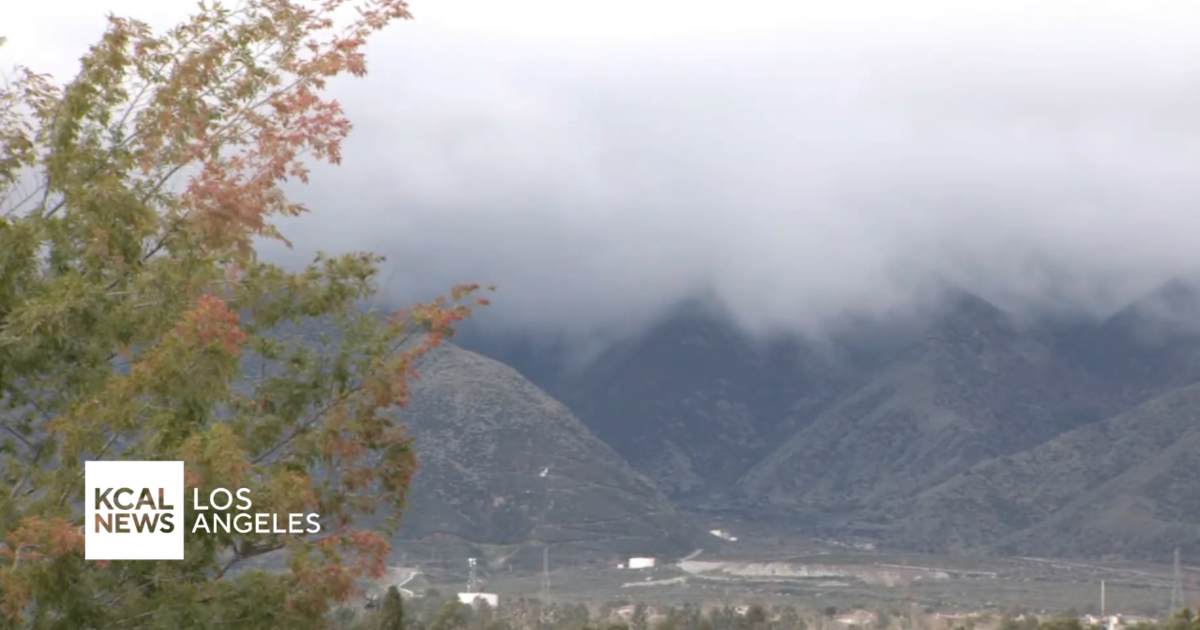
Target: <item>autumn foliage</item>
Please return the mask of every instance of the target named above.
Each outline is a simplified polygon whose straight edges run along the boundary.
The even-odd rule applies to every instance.
[[[79,75],[64,84],[17,66],[0,89],[0,614],[0,628],[321,628],[330,604],[353,596],[361,578],[381,575],[389,551],[386,532],[355,529],[365,515],[400,513],[416,463],[396,410],[406,402],[417,361],[484,301],[477,286],[455,287],[448,296],[385,316],[363,306],[374,294],[381,257],[369,254],[321,255],[302,271],[287,270],[258,259],[254,245],[262,239],[283,239],[276,220],[308,212],[282,194],[281,182],[308,180],[308,163],[341,161],[341,142],[352,128],[337,102],[323,95],[327,79],[367,73],[363,47],[372,34],[409,15],[403,0],[246,0],[232,7],[203,1],[192,18],[162,35],[137,20],[111,17],[106,35],[83,56]],[[106,459],[184,460],[189,488],[250,487],[256,512],[318,512],[324,520],[321,534],[189,534],[184,562],[87,562],[82,556],[83,461]],[[196,513],[188,506],[184,529],[189,532]],[[253,567],[275,557],[273,571]]]

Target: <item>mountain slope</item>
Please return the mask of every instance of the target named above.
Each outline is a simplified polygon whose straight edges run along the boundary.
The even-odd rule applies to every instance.
[[[1176,279],[1163,284],[1096,326],[1078,325],[1062,336],[1062,350],[1070,355],[1114,391],[1120,392],[1131,403],[1141,402],[1153,396],[1200,379],[1200,288],[1193,282]]]
[[[981,461],[1030,448],[1068,430],[1100,419],[1117,407],[1097,381],[1055,352],[1050,341],[1015,326],[1006,314],[975,295],[955,293],[924,336],[873,374],[862,386],[844,396],[747,473],[737,484],[747,505],[765,505],[778,511],[818,510],[834,516],[866,516],[887,511]]]
[[[862,322],[830,336],[822,347],[795,340],[765,342],[745,336],[720,309],[701,301],[686,302],[641,335],[609,348],[581,374],[548,367],[547,352],[511,352],[533,378],[550,383],[593,432],[680,505],[741,511],[743,516],[783,516],[814,531],[873,536],[898,547],[935,552],[954,551],[1165,559],[1176,545],[1200,554],[1200,483],[1200,442],[1191,413],[1200,407],[1200,327],[1200,291],[1195,283],[1172,280],[1104,321],[1015,322],[1009,315],[974,295],[952,291],[942,308],[924,319],[919,332],[887,322]]]
[[[759,343],[740,333],[716,307],[696,300],[683,304],[642,334],[608,349],[564,390],[563,399],[601,439],[651,478],[668,495],[681,500],[716,494],[746,471],[783,438],[802,426],[833,398],[844,371],[826,357],[822,357],[793,342]]]
[[[405,539],[449,538],[471,544],[504,545],[542,545],[608,554],[651,553],[661,555],[681,554],[693,550],[690,530],[663,495],[593,434],[564,406],[505,365],[448,344],[422,359],[409,406],[402,412],[402,421],[414,437],[419,466],[399,536]]]
[[[1200,553],[1200,414],[1200,385],[1192,385],[1159,397],[1112,419],[1071,431],[1026,452],[986,462],[923,494],[901,515],[891,539],[898,544],[922,550],[951,551],[971,550],[1044,555],[1167,559],[1176,545]]]

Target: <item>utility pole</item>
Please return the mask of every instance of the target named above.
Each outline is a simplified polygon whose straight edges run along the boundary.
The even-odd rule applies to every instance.
[[[440,575],[441,571],[439,563],[439,559],[436,547],[431,550],[431,565],[432,573],[431,577],[434,584],[440,584]]]
[[[1193,611],[1200,610],[1200,606],[1197,605],[1197,589],[1196,576],[1193,574],[1189,574],[1189,584],[1187,596],[1187,600]]]
[[[1171,607],[1170,614],[1173,615],[1181,609],[1183,605],[1182,580],[1182,576],[1180,562],[1180,550],[1177,546],[1174,553],[1174,584],[1171,599]]]
[[[1101,598],[1100,600],[1101,616],[1103,619],[1107,619],[1106,594],[1106,584],[1104,580],[1101,580],[1100,587],[1101,585]]]
[[[547,604],[549,601],[551,587],[548,566],[548,545],[543,545],[543,555],[542,598]]]
[[[908,560],[906,556],[903,560],[903,567],[901,576],[902,596],[903,604],[906,609],[911,609],[910,590],[909,592],[910,580]]]
[[[445,586],[447,583],[447,575],[449,568],[449,559],[439,552],[438,555],[438,563],[437,567],[438,573],[437,575],[438,583]]]

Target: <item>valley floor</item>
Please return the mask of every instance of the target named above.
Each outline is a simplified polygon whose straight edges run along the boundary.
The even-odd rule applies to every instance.
[[[664,563],[654,569],[636,570],[568,564],[551,565],[547,576],[537,571],[481,571],[482,589],[505,598],[542,598],[546,594],[544,578],[548,578],[550,600],[600,604],[609,602],[698,603],[715,605],[752,603],[785,604],[815,608],[902,610],[912,606],[931,611],[989,610],[1001,614],[1075,612],[1094,615],[1100,612],[1101,580],[1105,583],[1108,614],[1163,617],[1170,608],[1175,573],[1172,566],[1028,558],[908,555],[857,550],[847,542],[794,539],[775,536],[724,545],[719,551],[704,551],[686,560]],[[406,586],[416,592],[432,587],[445,593],[465,590],[465,569],[442,567],[430,570]],[[1200,576],[1200,568],[1181,567],[1185,605],[1200,601],[1200,591],[1195,586]]]

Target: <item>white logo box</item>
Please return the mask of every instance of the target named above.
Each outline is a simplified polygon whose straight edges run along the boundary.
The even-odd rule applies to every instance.
[[[90,560],[184,560],[184,461],[86,461],[85,466],[85,559]],[[164,523],[170,523],[169,532],[165,531]],[[96,503],[99,492],[102,501]]]

